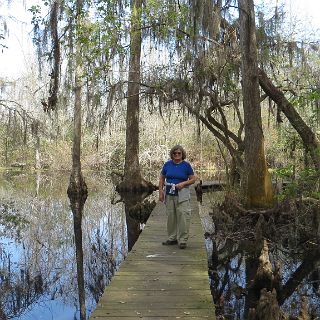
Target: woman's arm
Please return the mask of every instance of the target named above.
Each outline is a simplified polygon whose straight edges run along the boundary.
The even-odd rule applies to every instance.
[[[189,179],[180,183],[176,184],[176,188],[179,190],[180,190],[185,187],[191,185],[195,183],[196,179],[195,175],[191,175],[187,178]]]
[[[162,202],[164,201],[164,191],[165,177],[161,174],[160,173],[159,184],[159,201]]]

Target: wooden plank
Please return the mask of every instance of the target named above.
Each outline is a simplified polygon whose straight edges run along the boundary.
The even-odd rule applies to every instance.
[[[146,290],[150,291],[165,290],[177,291],[181,290],[181,291],[185,290],[186,291],[193,289],[200,290],[206,286],[209,286],[209,282],[205,280],[191,281],[183,280],[185,281],[177,280],[169,280],[165,282],[163,281],[146,281],[142,282],[132,281],[122,281],[118,279],[113,279],[118,281],[114,287],[110,287],[110,291],[113,290],[118,290],[116,291],[122,290],[126,291],[127,290]]]
[[[208,302],[205,298],[195,300],[195,299],[191,300],[190,298],[187,300],[181,299],[180,295],[180,300],[176,299],[172,300],[168,306],[167,299],[162,299],[162,301],[155,300],[153,296],[153,299],[149,299],[141,300],[138,299],[133,301],[124,301],[125,299],[118,301],[114,302],[109,300],[100,302],[100,305],[103,307],[104,304],[108,305],[107,310],[115,310],[120,308],[122,311],[135,309],[146,310],[170,309],[208,309],[210,306]]]
[[[214,309],[192,309],[178,308],[174,309],[168,308],[155,309],[155,308],[146,309],[134,308],[131,310],[125,310],[120,308],[112,309],[105,309],[102,307],[98,307],[94,313],[91,319],[100,319],[101,317],[105,317],[105,319],[109,319],[109,317],[136,317],[137,320],[141,317],[155,317],[153,316],[162,317],[169,317],[173,319],[180,317],[183,319],[191,317],[205,317],[208,319],[215,319],[214,313]],[[209,313],[213,311],[212,315]]]
[[[204,244],[203,230],[199,217],[198,204],[195,203],[195,193],[193,193],[192,205],[193,209],[192,219],[190,227],[190,236],[187,248],[182,251],[177,245],[164,247],[161,243],[166,240],[166,217],[164,205],[159,203],[154,209],[145,228],[131,251],[123,262],[113,278],[110,284],[106,289],[90,319],[108,320],[113,319],[204,319],[215,319],[214,306],[209,288],[207,257]]]
[[[139,319],[146,320],[166,320],[169,318],[167,317],[159,317],[157,316],[153,317],[145,316],[133,317],[127,316],[129,317],[124,316],[120,316],[112,317],[113,316],[103,317],[104,316],[95,319],[104,320],[117,320],[121,319],[126,320],[135,320]],[[194,317],[196,316],[187,316],[183,317],[175,317],[175,319],[181,319],[185,318],[187,319],[200,320],[206,319],[210,318],[207,316],[199,317],[201,316]]]
[[[206,275],[202,272],[197,273],[193,273],[187,277],[183,274],[164,274],[166,275],[158,274],[155,278],[152,274],[134,273],[130,274],[122,272],[119,273],[114,276],[114,279],[126,281],[159,281],[163,282],[170,281],[181,281],[185,279],[188,279],[188,281],[197,280],[204,280],[208,281],[207,275]]]
[[[141,260],[139,264],[136,263],[127,264],[121,268],[121,272],[123,272],[131,274],[146,274],[162,275],[160,274],[167,275],[173,274],[178,275],[183,274],[187,276],[194,274],[196,268],[198,273],[201,272],[205,278],[208,275],[207,270],[201,269],[199,268],[203,268],[201,264],[173,264],[167,265],[166,264],[165,269],[156,269],[154,268],[154,264],[148,263],[149,264],[141,263]],[[132,270],[133,266],[137,266],[142,267],[136,271]],[[143,267],[145,269],[140,269]]]
[[[180,291],[181,292],[162,291],[145,291],[141,292],[133,291],[121,292],[113,291],[112,295],[104,296],[100,299],[101,304],[112,302],[123,303],[130,302],[143,301],[147,303],[154,302],[156,296],[159,303],[167,302],[168,299],[173,302],[181,302],[182,299],[185,302],[189,301],[194,302],[194,293],[198,296],[200,301],[205,300],[206,298],[207,292],[202,290],[195,290],[186,292]]]
[[[101,320],[138,320],[136,319],[143,320],[159,320],[178,319],[190,319],[194,320],[213,319],[208,316],[207,315],[203,316],[185,315],[181,317],[181,316],[170,317],[164,316],[166,317],[156,316],[147,316],[143,315],[131,316],[124,316],[122,315],[112,316],[109,315],[107,316],[94,317],[94,319]]]
[[[142,254],[138,254],[127,258],[128,263],[131,261],[158,261],[162,261],[170,263],[182,262],[191,263],[198,263],[198,261],[195,261],[193,257],[191,256],[182,256],[162,255],[157,253],[153,253],[151,254],[146,256]],[[201,257],[201,254],[195,252],[197,258]]]
[[[135,317],[123,317],[119,316],[113,317],[107,316],[109,317],[100,317],[96,319],[103,320],[138,320],[136,319],[143,320],[168,320],[168,317],[153,317],[139,316],[139,318]],[[206,316],[202,317],[196,317],[192,316],[190,317],[186,317],[186,319],[199,320],[207,319],[210,317]],[[180,317],[179,317],[175,317],[175,319],[184,319]]]

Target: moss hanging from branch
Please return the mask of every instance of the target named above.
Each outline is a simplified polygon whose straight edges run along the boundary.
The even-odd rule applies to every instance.
[[[53,58],[53,62],[52,70],[50,76],[51,77],[50,84],[48,102],[46,108],[44,104],[44,111],[48,111],[55,110],[57,104],[58,96],[59,83],[60,73],[60,48],[58,32],[58,1],[53,1],[51,10],[50,19],[50,29],[52,41]]]

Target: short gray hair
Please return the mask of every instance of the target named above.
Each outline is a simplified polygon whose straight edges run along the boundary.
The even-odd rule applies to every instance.
[[[170,154],[170,158],[173,159],[173,155],[176,150],[180,150],[182,153],[182,160],[185,160],[186,158],[186,152],[184,148],[180,145],[174,145],[176,146],[172,147],[169,154]]]

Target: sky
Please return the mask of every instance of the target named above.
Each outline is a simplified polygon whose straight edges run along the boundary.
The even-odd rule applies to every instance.
[[[28,0],[13,0],[8,4],[9,1],[5,0],[0,0],[0,20],[3,16],[8,27],[8,32],[5,41],[1,41],[9,48],[0,48],[0,78],[3,77],[15,78],[20,74],[21,70],[24,70],[30,61],[30,54],[32,57],[32,36],[31,13],[26,10],[32,1]]]
[[[9,33],[4,43],[9,47],[0,51],[0,78],[16,78],[21,74],[21,70],[25,70],[32,60],[32,26],[30,22],[32,17],[30,12],[26,10],[37,2],[41,2],[41,0],[0,0],[0,24],[1,22],[1,17],[5,17],[6,22],[8,25]],[[313,32],[317,33],[313,37],[320,41],[320,0],[254,0],[255,4],[263,2],[267,5],[284,2],[288,13],[289,25],[294,32],[298,31],[294,23],[297,16],[306,26],[298,30],[303,34],[308,36]]]
[[[286,2],[290,11],[291,8],[292,15],[296,15],[306,19],[312,24],[318,28],[320,28],[320,1],[318,0],[287,0]]]
[[[267,4],[270,3],[284,3],[288,17],[288,22],[292,32],[301,32],[302,36],[307,36],[313,33],[312,38],[317,37],[317,40],[320,41],[320,0],[254,0],[255,4],[256,3],[263,1]],[[298,20],[301,21],[301,26],[298,27],[298,30],[295,30],[296,26],[294,22]]]

